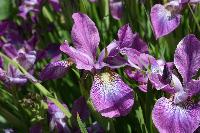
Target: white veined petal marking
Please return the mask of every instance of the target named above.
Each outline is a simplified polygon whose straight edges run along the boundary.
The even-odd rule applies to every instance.
[[[94,79],[96,83],[95,86],[95,88],[100,88],[101,90],[100,89],[101,94],[100,92],[101,97],[104,97],[104,101],[106,101],[112,99],[116,99],[117,95],[119,95],[120,89],[119,91],[120,87],[118,86],[119,78],[120,78],[117,73],[111,72],[104,72],[106,73],[96,74],[94,78]],[[111,97],[116,97],[114,98]]]

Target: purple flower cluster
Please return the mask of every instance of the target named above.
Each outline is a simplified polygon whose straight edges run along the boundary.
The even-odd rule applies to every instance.
[[[144,92],[148,91],[147,87],[148,81],[158,90],[162,90],[171,94],[170,99],[163,97],[158,99],[153,109],[152,116],[153,122],[160,132],[193,132],[199,127],[200,119],[200,107],[199,103],[192,100],[192,96],[200,92],[199,81],[192,79],[200,67],[200,54],[200,41],[193,35],[187,35],[178,45],[174,57],[174,62],[166,62],[163,60],[157,60],[152,56],[148,54],[148,48],[146,43],[141,39],[137,33],[133,33],[129,25],[128,24],[121,27],[118,32],[118,39],[113,41],[105,48],[100,53],[97,60],[97,50],[100,40],[98,31],[94,23],[87,15],[80,13],[74,13],[73,15],[74,23],[71,34],[73,43],[75,47],[69,46],[69,44],[66,40],[60,47],[60,50],[67,54],[70,62],[76,64],[76,68],[79,69],[89,71],[94,75],[92,86],[90,92],[90,98],[95,109],[103,116],[111,118],[127,115],[131,110],[134,103],[134,98],[133,91],[121,78],[114,70],[117,68],[125,67],[126,74],[132,79],[138,82],[139,89]],[[48,77],[52,76],[55,78],[60,77],[60,71],[67,67],[61,63],[55,62],[47,66],[44,71],[48,70],[51,65],[57,67],[52,67],[55,73]],[[177,73],[174,73],[175,67],[183,78],[183,85],[181,82]]]
[[[94,80],[91,88],[90,95],[91,100],[96,110],[103,116],[111,118],[127,115],[130,111],[134,102],[133,91],[126,83],[122,81],[120,77],[116,72],[109,70],[104,70],[104,67],[109,67],[112,69],[127,66],[126,72],[128,76],[139,82],[139,87],[142,91],[147,92],[147,84],[148,79],[156,89],[168,92],[172,95],[170,99],[162,97],[155,104],[152,114],[153,121],[160,132],[193,132],[199,127],[200,119],[200,105],[196,102],[192,100],[192,96],[200,92],[199,81],[191,79],[200,67],[200,54],[200,41],[193,35],[189,35],[182,39],[177,47],[174,58],[174,63],[170,62],[165,62],[161,60],[157,60],[149,54],[146,43],[140,39],[137,33],[133,34],[128,24],[124,26],[119,30],[118,35],[119,40],[115,40],[100,53],[98,60],[96,60],[96,50],[100,41],[97,29],[91,19],[84,14],[78,13],[74,13],[73,18],[75,23],[72,29],[72,40],[76,48],[70,47],[68,43],[66,42],[60,47],[61,51],[65,52],[76,65],[77,69],[82,69],[90,71],[94,74]],[[177,75],[172,73],[175,65],[183,79],[183,86]]]
[[[15,23],[8,21],[4,21],[0,23],[0,27],[4,28],[3,29],[1,32],[1,39],[2,45],[1,47],[3,52],[9,57],[16,61],[26,69],[29,73],[29,74],[33,74],[34,69],[33,69],[35,61],[36,61],[36,52],[34,48],[37,42],[37,38],[34,32],[31,37],[27,40],[25,39],[21,36],[20,35],[18,31],[18,28],[23,28],[21,27],[20,27]],[[11,88],[16,85],[22,85],[26,83],[28,78],[31,78],[29,77],[31,76],[22,74],[16,67],[10,64],[8,65],[7,69],[5,68],[3,59],[0,56],[0,78],[3,83],[9,88]]]

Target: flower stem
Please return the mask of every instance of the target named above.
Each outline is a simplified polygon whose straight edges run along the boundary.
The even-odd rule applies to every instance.
[[[50,100],[62,111],[63,111],[63,112],[66,116],[66,117],[70,118],[72,116],[68,109],[65,108],[58,100],[54,98],[51,94],[44,86],[37,82],[33,82],[31,79],[30,82],[32,82],[40,92],[44,95]],[[30,74],[21,66],[21,65],[16,62],[17,61],[12,60],[4,54],[1,52],[0,51],[0,56],[2,56],[2,57],[13,65],[20,70],[21,70],[22,73],[26,75]]]

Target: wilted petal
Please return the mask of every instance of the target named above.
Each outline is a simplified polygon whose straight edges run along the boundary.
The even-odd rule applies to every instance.
[[[190,104],[188,105],[184,105],[180,106],[175,104],[169,99],[163,97],[159,99],[158,99],[155,105],[154,106],[152,113],[152,116],[153,122],[159,131],[159,132],[164,133],[191,133],[195,131],[199,126],[200,122],[200,105],[194,105]]]
[[[110,0],[110,6],[111,14],[114,19],[118,20],[122,18],[123,10],[123,5],[121,0]]]
[[[119,47],[122,48],[127,47],[131,47],[134,39],[134,35],[130,26],[128,25],[130,24],[125,24],[127,25],[122,26],[118,31]]]
[[[2,48],[3,50],[6,54],[8,56],[11,58],[15,58],[18,54],[16,48],[11,44],[5,44],[5,46],[4,44]]]
[[[58,62],[53,62],[48,64],[42,71],[40,74],[40,79],[43,80],[51,80],[63,77],[67,72],[69,68],[72,63],[69,61],[56,61]]]
[[[72,17],[74,20],[74,24],[72,28],[71,36],[72,36],[73,43],[75,46],[77,50],[79,50],[84,53],[91,57],[93,59],[95,59],[96,55],[96,51],[100,41],[99,34],[94,22],[86,15],[81,13],[74,13]]]
[[[156,39],[157,39],[168,34],[174,30],[179,26],[181,18],[181,15],[174,13],[173,13],[165,8],[165,6],[158,4],[154,5],[151,9],[151,14],[150,12],[151,20],[152,24]]]
[[[67,54],[68,55],[69,55],[72,60],[76,65],[77,68],[80,69],[91,70],[93,69],[95,64],[93,59],[87,54],[81,51],[77,50],[72,47],[71,48],[65,40],[65,43],[64,44],[60,46],[60,50]]]
[[[197,72],[200,67],[200,41],[195,37],[196,36],[191,34],[189,35],[188,35],[181,40],[177,46],[177,48],[174,55],[174,63],[179,72],[182,76],[184,81],[184,83],[189,82],[192,78]]]
[[[116,117],[123,116],[127,115],[130,111],[133,105],[134,101],[133,90],[127,85],[123,82],[118,74],[114,72],[103,72],[105,73],[96,74],[94,77],[94,79],[92,87],[90,93],[90,97],[94,106],[97,111],[101,113],[101,115],[107,117],[111,118]]]
[[[77,112],[80,116],[81,120],[87,120],[85,119],[89,118],[89,113],[90,115],[89,108],[88,109],[87,104],[84,97],[80,97],[79,99],[75,100],[72,107],[72,111],[71,111],[74,117],[76,118],[77,116]]]

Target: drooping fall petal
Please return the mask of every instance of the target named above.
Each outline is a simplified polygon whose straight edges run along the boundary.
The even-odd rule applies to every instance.
[[[154,5],[151,9],[151,14],[150,12],[151,20],[152,24],[156,39],[157,39],[168,34],[174,30],[179,26],[181,18],[181,15],[174,13],[173,13],[165,8],[165,6],[158,4]]]
[[[94,106],[97,111],[101,113],[101,115],[107,117],[111,118],[116,117],[123,116],[127,115],[130,111],[133,105],[134,101],[133,90],[127,85],[123,82],[118,74],[114,72],[103,72],[105,73],[96,74],[94,77],[94,79],[92,87],[90,93],[90,97]]]
[[[152,114],[153,123],[154,123],[159,132],[164,133],[192,133],[199,127],[200,121],[200,105],[198,104],[193,104],[189,103],[186,105],[177,105],[172,102],[172,99],[168,99],[163,97],[159,99],[158,99],[153,109]]]
[[[64,76],[67,72],[71,64],[71,62],[67,61],[56,61],[58,62],[53,62],[48,64],[42,71],[40,74],[40,79],[43,80],[50,80],[60,78]]]

